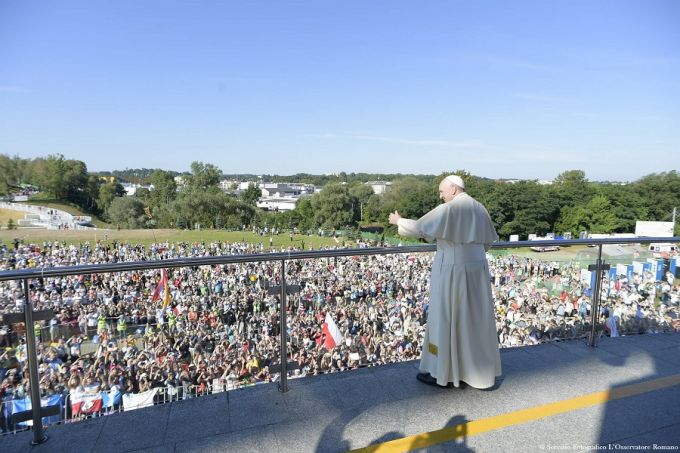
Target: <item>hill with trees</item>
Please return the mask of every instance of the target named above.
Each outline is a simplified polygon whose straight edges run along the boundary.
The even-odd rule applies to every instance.
[[[181,173],[159,169],[143,169],[90,173],[82,161],[67,159],[60,155],[50,155],[45,158],[25,159],[0,154],[0,195],[6,195],[22,184],[32,184],[46,196],[72,204],[113,224],[126,228],[193,228],[198,223],[202,228],[231,229],[265,225],[283,230],[295,227],[302,231],[346,229],[367,225],[382,226],[394,234],[394,228],[387,225],[388,213],[397,210],[405,217],[418,218],[438,204],[438,184],[445,174],[456,173],[465,180],[468,192],[486,206],[501,238],[518,233],[522,239],[533,233],[537,234],[570,232],[575,236],[585,230],[595,233],[633,232],[636,220],[669,221],[674,207],[680,207],[680,174],[676,171],[651,174],[628,184],[589,181],[582,170],[566,170],[550,184],[528,181],[493,180],[472,175],[464,171],[449,172],[438,175],[415,175],[348,173],[329,175],[296,174],[288,176],[266,175],[227,175],[210,163],[193,162],[190,171]],[[320,193],[298,200],[295,210],[277,213],[262,211],[256,207],[257,187],[250,187],[238,196],[222,191],[219,184],[222,179],[245,180],[264,182],[297,182],[322,186]],[[134,197],[126,196],[121,184],[122,180],[153,185],[151,189],[140,189]],[[379,196],[364,182],[376,180],[391,181],[391,189]],[[185,183],[179,188],[173,177],[182,174]]]

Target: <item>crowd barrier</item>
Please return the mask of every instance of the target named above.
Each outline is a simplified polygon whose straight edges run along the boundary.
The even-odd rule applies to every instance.
[[[195,398],[207,395],[220,393],[246,387],[257,385],[256,383],[246,384],[239,384],[234,381],[216,379],[211,383],[202,386],[192,385],[168,386],[154,388],[138,393],[124,393],[116,390],[110,391],[88,392],[68,392],[41,397],[41,406],[59,406],[59,415],[41,418],[44,427],[56,424],[76,422],[85,419],[104,416],[119,412],[128,411]],[[32,406],[30,397],[16,398],[9,396],[0,401],[0,435],[14,433],[30,429],[32,425],[32,420],[21,422],[13,422],[13,415],[23,411],[30,410]]]

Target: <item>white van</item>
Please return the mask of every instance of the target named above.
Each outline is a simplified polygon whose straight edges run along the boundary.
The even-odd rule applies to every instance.
[[[678,253],[678,246],[674,244],[668,243],[657,243],[649,245],[649,249],[655,256],[658,254],[667,254],[672,255]]]

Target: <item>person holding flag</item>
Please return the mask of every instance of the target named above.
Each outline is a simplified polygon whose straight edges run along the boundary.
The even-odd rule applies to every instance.
[[[324,345],[326,349],[330,351],[336,347],[342,340],[342,335],[337,325],[331,316],[329,312],[326,313],[324,324],[323,322],[322,326],[322,330],[325,335],[324,340]]]
[[[161,269],[161,278],[158,283],[152,295],[151,301],[153,302],[157,300],[163,300],[163,308],[168,308],[170,301],[170,295],[168,279],[167,273],[165,269]]]

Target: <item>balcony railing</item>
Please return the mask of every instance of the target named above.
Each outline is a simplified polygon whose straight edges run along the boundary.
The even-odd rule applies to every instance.
[[[608,334],[615,335],[617,309],[630,310],[633,302],[626,299],[622,308],[608,297],[612,290],[619,295],[621,281],[628,286],[646,284],[663,282],[670,267],[659,272],[660,265],[679,265],[677,257],[667,264],[658,260],[638,261],[632,253],[609,257],[608,263],[603,260],[603,246],[680,242],[680,237],[667,238],[628,238],[500,242],[493,245],[492,251],[525,247],[551,247],[596,246],[571,257],[570,263],[578,261],[578,265],[562,266],[558,259],[543,261],[540,254],[533,260],[498,257],[492,264],[490,277],[496,298],[499,332],[503,336],[502,343],[508,345],[529,343],[553,339],[580,337],[588,338],[590,346],[595,346],[597,337],[608,329]],[[52,268],[20,269],[0,272],[0,281],[20,281],[23,288],[22,322],[25,327],[30,383],[30,396],[33,401],[40,401],[40,390],[33,305],[28,295],[31,281],[70,276],[80,276],[160,269],[196,268],[201,266],[240,265],[251,263],[278,263],[277,275],[268,275],[266,280],[279,283],[268,288],[260,286],[257,291],[266,292],[278,298],[274,303],[279,326],[288,326],[287,317],[291,309],[288,305],[289,295],[298,293],[307,278],[296,273],[295,265],[306,260],[333,259],[333,267],[337,270],[339,258],[402,254],[416,254],[435,251],[436,245],[302,251],[247,255],[230,255],[193,258],[84,265]],[[117,331],[116,318],[104,320],[112,339],[120,340],[120,345],[130,346],[145,341],[150,330],[172,333],[167,323],[161,326],[150,323],[126,326]],[[287,392],[290,363],[289,337],[296,342],[295,348],[300,350],[300,336],[284,328],[279,328],[278,342],[279,360],[272,360],[270,365],[279,367],[278,378],[280,391]],[[528,326],[519,314],[536,310],[536,301],[557,305],[548,326],[536,326],[532,332],[544,337],[523,336],[520,330]],[[39,340],[55,341],[79,331],[88,338],[94,333],[86,326],[78,325],[62,326],[56,329],[42,328]],[[640,313],[639,303],[636,315],[628,325],[618,321],[625,334],[667,327],[650,325]],[[40,405],[31,408],[34,430],[34,444],[46,440],[42,429]],[[237,386],[232,378],[229,385],[224,381],[210,382],[199,390],[193,387],[195,395],[216,388],[227,390]],[[170,386],[162,390],[163,402],[179,398],[177,388]],[[567,283],[555,281],[554,275],[562,275],[561,266],[570,273]],[[5,314],[3,324],[19,322],[17,315]],[[658,297],[653,300],[655,308],[669,305],[667,300]],[[357,366],[366,366],[362,358],[350,361]],[[413,283],[413,266],[409,264],[409,283]],[[518,282],[531,279],[531,285],[520,287]],[[572,293],[575,274],[578,278],[576,294]],[[192,393],[185,388],[181,393],[182,398]],[[70,414],[62,405],[58,413]],[[310,279],[325,279],[317,276]],[[421,285],[424,293],[427,287]]]

